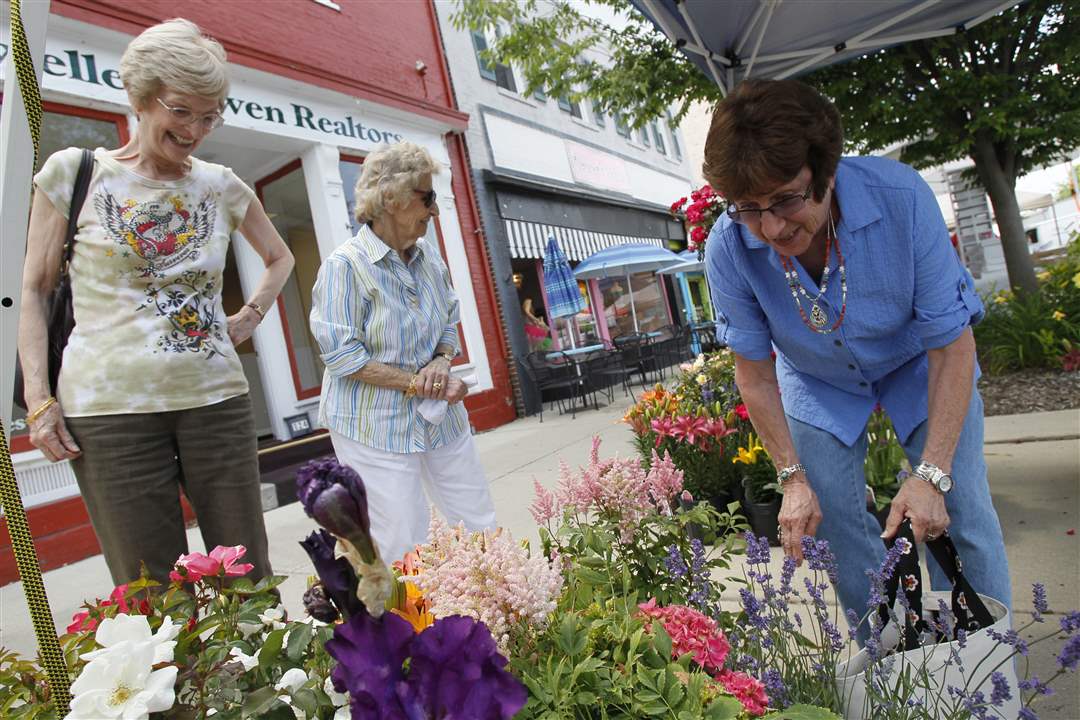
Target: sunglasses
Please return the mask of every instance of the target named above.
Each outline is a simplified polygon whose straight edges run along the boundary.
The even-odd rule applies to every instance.
[[[777,218],[789,218],[803,209],[812,192],[812,182],[804,193],[790,195],[779,200],[768,207],[760,209],[756,208],[740,209],[733,203],[728,205],[726,213],[734,222],[746,225],[747,224],[760,222],[763,212],[770,212]]]
[[[414,192],[421,195],[424,206],[429,209],[435,204],[437,196],[436,192],[434,189],[427,191],[417,189],[413,189]]]

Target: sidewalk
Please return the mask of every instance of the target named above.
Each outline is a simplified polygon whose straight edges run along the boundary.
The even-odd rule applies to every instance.
[[[1014,590],[1014,604],[1021,625],[1031,607],[1031,583],[1044,582],[1053,609],[1074,609],[1080,600],[1080,539],[1066,531],[1080,527],[1080,410],[1062,411],[986,418],[986,451],[991,487],[1004,531]],[[594,434],[603,438],[602,454],[632,454],[630,430],[619,421],[630,401],[617,395],[613,405],[577,414],[576,419],[547,412],[543,424],[536,417],[521,419],[475,438],[491,486],[500,524],[521,539],[537,540],[536,527],[528,509],[533,497],[533,479],[550,488],[557,482],[560,459],[575,467],[586,463]],[[315,527],[297,502],[265,513],[274,572],[288,576],[281,592],[290,613],[302,613],[301,595],[313,570],[298,541]],[[45,585],[58,628],[62,631],[84,598],[106,597],[112,588],[103,558],[98,556],[44,574]],[[0,588],[0,646],[26,654],[35,653],[35,640],[19,582]],[[1074,672],[1042,706],[1040,718],[1080,719],[1080,677]],[[1046,643],[1031,654],[1031,672],[1045,679],[1053,674],[1054,661]],[[191,550],[204,550],[197,528],[188,532]],[[725,601],[738,599],[730,585]],[[774,548],[774,561],[779,568],[780,552]]]

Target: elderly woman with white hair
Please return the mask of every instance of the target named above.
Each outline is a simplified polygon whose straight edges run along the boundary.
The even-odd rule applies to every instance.
[[[294,267],[292,256],[252,191],[229,168],[195,159],[193,151],[221,123],[228,87],[225,50],[190,21],[176,19],[148,28],[131,42],[120,61],[121,78],[139,123],[129,143],[117,150],[96,149],[86,200],[79,213],[70,271],[75,326],[65,349],[56,388],[51,387],[47,356],[46,298],[57,280],[81,149],[69,148],[50,156],[36,177],[23,283],[19,341],[31,442],[51,461],[70,460],[115,584],[137,579],[144,564],[152,578],[167,583],[173,563],[188,550],[180,489],[192,503],[206,547],[244,545],[256,579],[271,572],[260,498],[256,435],[248,386],[235,346],[250,337]],[[262,258],[266,269],[246,304],[227,317],[222,300],[222,277],[233,232],[239,232]]]
[[[325,371],[320,417],[329,429],[337,458],[360,474],[367,490],[372,536],[386,562],[396,560],[426,540],[430,516],[423,489],[451,524],[463,522],[469,530],[495,528],[495,513],[488,486],[471,434],[467,413],[462,402],[468,391],[463,381],[450,373],[451,360],[458,354],[459,303],[438,250],[423,239],[430,221],[440,213],[431,179],[440,168],[426,150],[408,141],[378,148],[366,158],[356,188],[356,218],[363,224],[358,234],[324,260],[313,291],[311,329],[321,348]],[[423,400],[446,401],[445,416],[420,407]]]

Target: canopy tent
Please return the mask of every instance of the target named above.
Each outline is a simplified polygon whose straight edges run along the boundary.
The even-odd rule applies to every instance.
[[[1017,4],[1022,0],[823,0],[804,1],[785,0],[632,0],[633,4],[668,37],[726,93],[747,78],[789,78],[877,50],[914,40],[943,36],[963,31]]]
[[[634,304],[630,274],[653,271],[681,263],[682,258],[669,250],[646,244],[626,244],[607,248],[591,255],[578,265],[574,272],[575,276],[580,279],[620,276],[625,276],[635,331],[639,330],[636,308]]]

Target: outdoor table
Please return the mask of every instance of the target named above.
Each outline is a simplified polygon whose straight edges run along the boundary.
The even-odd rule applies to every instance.
[[[604,344],[594,344],[586,346],[551,352],[547,354],[546,358],[550,361],[558,361],[563,355],[573,357],[577,355],[586,354],[604,350]]]
[[[586,346],[551,352],[546,355],[548,362],[557,366],[572,367],[577,376],[589,379],[588,364],[597,354],[602,354],[606,351],[604,344],[594,344]],[[574,407],[574,411],[588,409],[588,401],[583,398],[583,405]],[[593,406],[598,409],[599,407],[594,394]],[[574,402],[574,398],[570,398],[571,402]]]

